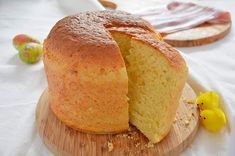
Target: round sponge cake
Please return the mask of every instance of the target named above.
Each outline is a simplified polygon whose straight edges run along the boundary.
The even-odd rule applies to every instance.
[[[44,53],[43,60],[48,81],[49,99],[50,106],[53,112],[62,122],[71,127],[82,131],[96,133],[115,133],[127,130],[129,121],[133,124],[153,142],[158,142],[168,133],[175,115],[180,95],[187,77],[187,67],[182,57],[175,49],[163,42],[160,36],[151,25],[142,19],[121,11],[98,11],[94,12],[86,12],[71,16],[66,17],[56,23],[44,43]]]

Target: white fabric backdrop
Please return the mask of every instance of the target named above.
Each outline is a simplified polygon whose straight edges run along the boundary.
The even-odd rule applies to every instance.
[[[14,0],[6,1],[0,0],[0,156],[44,156],[51,155],[40,139],[35,128],[35,106],[42,92],[47,86],[42,62],[34,65],[27,65],[20,61],[17,55],[17,51],[12,46],[12,38],[17,34],[24,33],[33,35],[40,39],[42,42],[56,21],[69,14],[79,10],[92,9],[94,5],[87,5],[89,0],[80,0],[84,2],[79,4],[79,0],[67,0],[65,4],[65,0],[33,0]],[[191,82],[196,89],[201,84],[208,89],[212,89],[218,91],[223,97],[225,105],[225,109],[227,110],[230,122],[231,132],[225,131],[221,133],[213,134],[209,133],[201,128],[194,142],[182,155],[202,156],[223,155],[232,155],[235,151],[234,147],[235,139],[234,115],[235,109],[235,51],[234,53],[235,46],[234,25],[232,31],[225,39],[205,46],[190,48],[180,48],[185,57],[190,69]],[[115,0],[119,3],[120,8],[131,12],[146,6],[158,5],[160,0],[144,0],[146,1],[131,0],[127,1],[123,0]],[[229,11],[232,13],[233,21],[235,21],[235,2],[232,0],[212,0],[208,1],[197,1],[201,3]],[[73,2],[71,6],[68,2]]]

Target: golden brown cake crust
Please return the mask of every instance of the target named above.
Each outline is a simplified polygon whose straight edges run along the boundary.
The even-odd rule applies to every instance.
[[[117,50],[118,48],[109,31],[115,31],[124,32],[130,35],[134,35],[136,39],[144,42],[160,50],[163,55],[168,59],[170,64],[179,69],[185,65],[184,59],[178,53],[178,51],[173,48],[169,45],[163,42],[158,42],[162,39],[160,35],[149,23],[142,19],[138,17],[122,11],[115,11],[108,10],[104,11],[100,11],[79,13],[79,14],[66,17],[59,21],[53,28],[47,38],[45,44],[46,50],[51,51],[64,53],[71,56],[76,52],[84,57],[93,59],[89,63],[97,63],[96,61],[102,58],[102,62],[97,62],[101,64],[111,66],[109,65],[116,66],[122,64],[118,58],[117,53],[113,53],[111,49]],[[152,34],[156,34],[154,38]],[[105,58],[113,58],[107,60]],[[109,57],[102,57],[107,56]]]
[[[106,48],[107,49],[113,48],[116,44],[112,38],[110,33],[105,29],[112,27],[135,27],[142,28],[151,32],[155,32],[154,28],[145,21],[137,17],[131,15],[125,12],[119,11],[99,11],[95,12],[88,12],[80,13],[76,15],[66,17],[59,21],[53,28],[47,38],[45,46],[46,46],[47,50],[65,53],[65,55],[70,55],[74,53],[74,52],[83,53],[89,57],[93,57],[95,59],[100,54],[91,50],[92,47],[97,50],[101,49],[102,50],[102,55],[107,54],[112,55],[114,61],[116,59],[116,55],[103,52]],[[90,49],[87,52],[86,49]],[[107,62],[104,59],[103,62]],[[112,62],[116,64],[113,60]]]
[[[161,50],[162,55],[166,57],[171,65],[176,69],[185,69],[186,67],[184,60],[176,50],[170,46],[158,40],[162,40],[160,36],[148,22],[140,18],[121,11],[109,11],[86,12],[66,17],[56,23],[44,43],[44,53],[43,60],[48,81],[49,97],[49,102],[54,113],[60,120],[70,127],[87,132],[100,133],[111,133],[123,131],[128,129],[128,101],[127,97],[128,87],[128,79],[124,62],[117,44],[113,39],[110,33],[112,31],[116,31],[128,34],[136,39],[144,42],[155,48]]]

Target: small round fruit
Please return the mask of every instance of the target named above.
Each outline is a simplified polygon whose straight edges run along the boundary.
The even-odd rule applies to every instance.
[[[29,43],[31,42],[40,44],[40,41],[33,37],[25,34],[18,34],[20,35],[16,35],[13,39],[13,44],[15,48],[19,51],[24,47],[24,44]]]
[[[42,55],[43,51],[42,46],[40,44],[36,43],[26,43],[19,52],[19,56],[22,61],[29,64],[37,63],[40,59]]]

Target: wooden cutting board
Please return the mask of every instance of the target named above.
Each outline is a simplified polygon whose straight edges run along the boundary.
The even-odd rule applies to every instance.
[[[225,24],[215,24],[213,25],[209,24],[205,24],[201,26],[190,29],[177,32],[173,33],[163,36],[164,41],[168,43],[173,46],[178,47],[189,47],[202,45],[214,42],[223,38],[230,32],[232,23],[229,23]]]
[[[48,92],[49,91],[45,90],[39,100],[36,110],[36,125],[40,136],[45,144],[55,155],[62,156],[104,156],[108,155],[117,156],[125,156],[123,155],[131,156],[131,155],[135,156],[139,155],[143,156],[162,155],[177,155],[189,145],[193,140],[196,134],[198,127],[199,123],[198,118],[199,117],[197,108],[193,105],[188,102],[197,97],[194,92],[190,86],[186,85],[183,92],[182,96],[180,100],[180,105],[177,112],[176,119],[169,133],[161,142],[154,145],[148,142],[148,139],[139,131],[133,126],[125,133],[113,134],[101,135],[89,134],[80,132],[68,127],[58,120],[52,112],[48,104]]]

